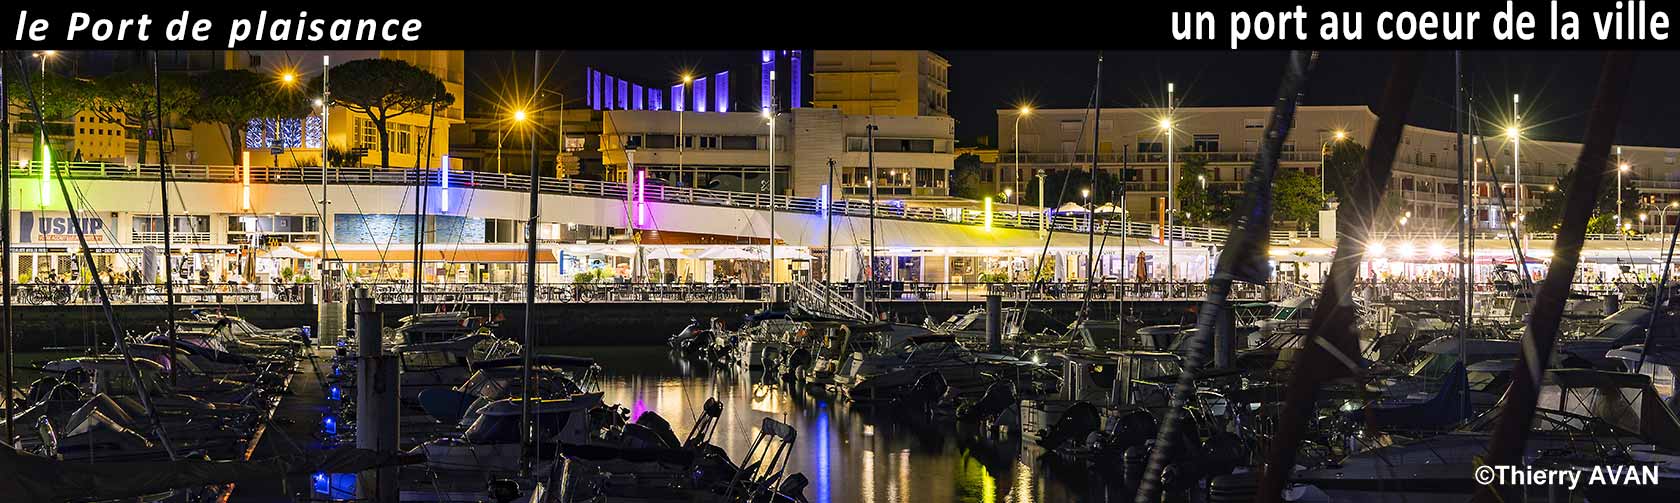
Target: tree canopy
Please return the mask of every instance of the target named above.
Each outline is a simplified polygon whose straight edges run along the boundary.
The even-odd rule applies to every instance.
[[[1526,210],[1525,222],[1528,230],[1538,232],[1551,232],[1556,230],[1560,224],[1567,197],[1561,188],[1571,186],[1579,168],[1572,168],[1537,199],[1538,204]],[[1589,226],[1589,233],[1614,233],[1616,225],[1614,219],[1617,209],[1617,197],[1616,177],[1613,171],[1605,173],[1605,183],[1601,184]],[[1639,207],[1638,191],[1634,184],[1635,180],[1633,176],[1622,176],[1621,181],[1621,209],[1623,217],[1630,223],[1637,222]],[[1605,170],[1615,170],[1615,166],[1606,166]],[[1606,217],[1600,222],[1599,216]],[[1514,204],[1508,200],[1507,205]]]
[[[145,161],[149,141],[153,136],[160,110],[164,118],[184,113],[199,98],[185,75],[177,74],[162,75],[155,81],[150,72],[128,71],[105,76],[91,81],[81,107],[106,121],[122,125],[127,129],[138,129],[145,133],[141,135],[138,150],[140,163]]]
[[[363,59],[347,62],[332,69],[330,94],[333,104],[365,116],[376,128],[380,139],[381,166],[389,166],[388,121],[401,115],[424,112],[430,107],[447,107],[454,103],[455,97],[448,93],[442,80],[435,75],[408,62],[390,59]],[[323,87],[321,77],[316,77],[308,88],[314,89]]]
[[[193,122],[217,124],[224,127],[230,158],[238,158],[249,122],[255,119],[306,115],[312,110],[303,93],[292,88],[275,85],[272,77],[248,70],[213,71],[197,75],[191,83],[198,98],[185,113],[185,117]]]

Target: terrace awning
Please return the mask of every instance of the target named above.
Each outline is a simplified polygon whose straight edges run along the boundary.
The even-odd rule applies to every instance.
[[[445,243],[434,248],[430,246],[424,250],[423,261],[429,262],[472,263],[523,263],[527,261],[527,254],[525,249],[505,248],[488,249],[478,248],[455,248]],[[375,248],[339,248],[327,247],[327,258],[349,263],[412,263],[415,257],[414,250],[409,247],[394,247],[382,250]],[[551,249],[539,248],[536,258],[537,263],[556,263],[557,259]],[[308,258],[318,258],[322,253],[318,251],[298,250]]]

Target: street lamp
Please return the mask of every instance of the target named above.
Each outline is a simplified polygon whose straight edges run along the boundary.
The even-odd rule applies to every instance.
[[[1330,138],[1321,142],[1319,178],[1320,184],[1321,201],[1326,200],[1326,190],[1325,181],[1327,177],[1326,170],[1327,153],[1329,144],[1335,142],[1339,142],[1345,139],[1347,134],[1345,130],[1335,130]],[[1325,203],[1327,207],[1327,201]]]
[[[673,101],[683,104],[677,108],[679,123],[679,128],[677,141],[676,141],[679,153],[677,177],[678,185],[680,185],[683,178],[684,164],[683,157],[686,145],[686,136],[684,130],[684,113],[688,107],[685,95],[683,98],[678,98]],[[682,86],[680,94],[687,95],[689,90],[689,86],[692,82],[693,78],[692,74],[684,73],[681,77]],[[691,187],[699,184],[697,178]]]
[[[1021,105],[1018,109],[1013,128],[1015,157],[1015,166],[1014,179],[1011,185],[1020,186],[1021,180],[1020,157],[1020,141],[1019,126],[1021,118],[1031,114],[1033,108],[1029,105]]]
[[[1668,222],[1666,215],[1669,210],[1680,208],[1680,201],[1672,201],[1667,204],[1658,207],[1659,214],[1657,224],[1657,232],[1659,233],[1663,232],[1663,228]]]
[[[1632,167],[1624,160],[1622,152],[1622,147],[1618,146],[1616,148],[1617,169],[1616,188],[1616,220],[1619,224],[1623,221],[1622,214],[1623,205],[1622,198],[1622,188],[1624,173],[1628,173]]]
[[[498,173],[504,173],[502,165],[502,149],[506,131],[511,124],[504,124],[504,126],[498,129],[498,137],[496,154]],[[512,117],[513,123],[524,123],[527,119],[527,113],[522,109],[513,111]]]
[[[1166,278],[1168,282],[1175,281],[1175,246],[1171,231],[1175,223],[1178,206],[1176,196],[1176,188],[1177,174],[1174,163],[1175,149],[1174,144],[1175,136],[1173,128],[1174,100],[1174,83],[1167,82],[1167,95],[1166,114],[1159,122],[1159,127],[1166,135],[1166,152],[1168,192],[1168,197],[1166,211],[1166,225],[1163,231],[1162,236],[1167,244],[1167,271]]]
[[[1521,131],[1520,126],[1520,116],[1517,112],[1519,100],[1519,94],[1512,94],[1513,116],[1511,125],[1506,128],[1506,135],[1513,143],[1513,169],[1515,196],[1515,213],[1517,223],[1512,230],[1520,235],[1523,213],[1523,187],[1521,179],[1520,146]]]

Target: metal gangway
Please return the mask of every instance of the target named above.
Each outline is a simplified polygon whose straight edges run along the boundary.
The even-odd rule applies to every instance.
[[[790,299],[794,308],[819,316],[863,322],[874,319],[867,309],[853,300],[822,284],[811,281],[796,281],[789,284]]]

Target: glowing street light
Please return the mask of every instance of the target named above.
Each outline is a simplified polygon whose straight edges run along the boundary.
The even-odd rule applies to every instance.
[[[1327,178],[1326,173],[1326,166],[1328,147],[1329,143],[1339,142],[1347,138],[1347,131],[1338,129],[1333,132],[1331,138],[1321,143],[1319,177],[1321,198],[1327,207],[1325,180]]]
[[[686,135],[684,129],[684,119],[687,106],[683,104],[684,98],[689,92],[689,86],[693,80],[693,74],[685,72],[681,76],[681,89],[680,96],[674,98],[678,105],[676,109],[679,121],[678,133],[676,142],[678,154],[677,182],[680,186],[684,178],[684,155],[686,148]],[[699,182],[697,174],[694,182]]]
[[[1622,222],[1622,214],[1623,208],[1622,193],[1623,179],[1624,173],[1628,173],[1631,168],[1630,164],[1623,160],[1621,146],[1616,146],[1616,155],[1618,163],[1616,183],[1616,221]]]
[[[496,154],[498,173],[503,173],[502,162],[502,152],[503,142],[505,138],[505,133],[508,128],[504,126],[498,130],[498,138]],[[521,124],[527,120],[527,112],[522,109],[518,109],[513,112],[511,117],[514,123]]]
[[[1019,187],[1022,182],[1020,163],[1021,152],[1020,145],[1020,118],[1030,115],[1034,109],[1030,105],[1022,104],[1018,108],[1013,127],[1015,158],[1015,164],[1014,181],[1011,183]]]

